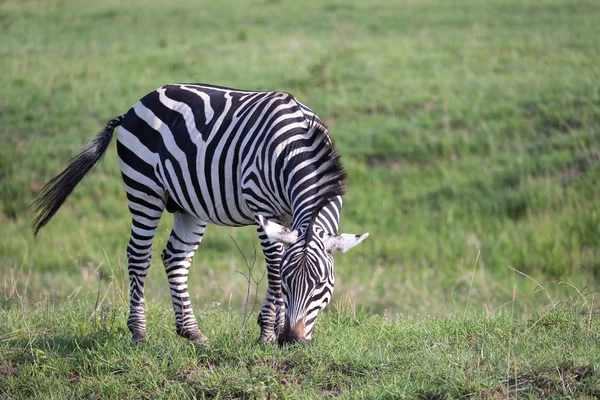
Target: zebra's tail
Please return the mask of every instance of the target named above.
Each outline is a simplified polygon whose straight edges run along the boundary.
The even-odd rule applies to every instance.
[[[106,151],[112,138],[114,129],[121,124],[125,115],[121,115],[110,120],[107,124],[103,131],[98,134],[91,142],[87,144],[79,154],[71,159],[67,167],[58,175],[51,180],[43,187],[33,205],[38,213],[32,224],[35,236],[41,228],[45,226],[58,210],[72,192],[75,187],[98,162]]]

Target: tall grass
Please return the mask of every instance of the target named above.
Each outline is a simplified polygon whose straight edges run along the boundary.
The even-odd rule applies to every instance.
[[[206,344],[193,344],[175,335],[172,310],[153,302],[147,307],[149,340],[134,345],[124,324],[128,305],[122,298],[126,293],[112,277],[106,281],[96,274],[96,302],[83,302],[74,299],[61,303],[50,298],[34,304],[17,290],[3,297],[0,313],[0,362],[0,394],[4,398],[141,398],[313,398],[318,397],[413,398],[600,397],[598,373],[600,356],[600,328],[594,296],[582,296],[566,304],[554,304],[526,318],[515,319],[508,307],[487,314],[459,311],[443,318],[427,315],[406,316],[395,314],[372,315],[356,310],[350,300],[336,303],[319,317],[315,338],[311,346],[260,345],[255,342],[258,332],[256,324],[247,324],[247,318],[229,307],[214,303],[198,313],[201,328],[210,338]]]

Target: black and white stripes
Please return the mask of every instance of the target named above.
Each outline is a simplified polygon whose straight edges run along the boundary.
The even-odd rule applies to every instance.
[[[367,235],[337,234],[344,173],[325,127],[312,111],[287,93],[243,91],[201,84],[175,84],[164,86],[146,95],[123,116],[111,120],[103,132],[70,163],[66,170],[47,184],[37,202],[40,213],[34,224],[37,231],[48,222],[75,186],[99,159],[108,146],[114,127],[120,125],[117,137],[117,148],[132,221],[131,236],[127,249],[129,264],[131,309],[128,324],[135,340],[146,337],[144,306],[144,281],[150,262],[151,246],[160,217],[165,208],[175,214],[174,226],[167,244],[161,255],[167,272],[178,334],[194,341],[204,340],[193,313],[187,286],[187,278],[193,256],[202,238],[207,223],[229,226],[241,226],[255,224],[267,264],[268,290],[258,321],[261,328],[260,340],[267,341],[279,338],[281,342],[310,340],[316,315],[330,301],[334,283],[332,250],[345,251],[363,240]]]

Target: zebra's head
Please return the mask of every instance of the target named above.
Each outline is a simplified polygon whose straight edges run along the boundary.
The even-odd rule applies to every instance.
[[[284,252],[280,269],[281,273],[283,299],[285,306],[285,322],[279,337],[279,344],[294,342],[306,342],[311,340],[314,323],[319,312],[330,302],[334,287],[333,253],[347,251],[361,242],[367,237],[368,233],[362,235],[346,234],[333,234],[329,233],[317,224],[309,225],[306,231],[290,229],[259,216],[261,225],[271,241],[281,243],[286,246]],[[308,233],[309,228],[312,232]]]

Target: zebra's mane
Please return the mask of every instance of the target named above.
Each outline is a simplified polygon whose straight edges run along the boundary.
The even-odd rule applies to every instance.
[[[319,142],[317,148],[321,148],[321,146],[327,146],[328,151],[324,158],[324,164],[319,167],[325,169],[317,184],[317,192],[315,196],[317,203],[311,214],[306,233],[305,242],[305,249],[312,239],[314,234],[313,227],[320,212],[332,199],[345,193],[345,187],[346,173],[341,163],[340,155],[337,152],[330,138],[326,126],[321,122],[316,122],[314,116],[309,125],[309,131],[315,129],[315,142]]]

